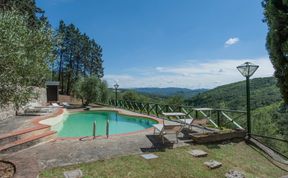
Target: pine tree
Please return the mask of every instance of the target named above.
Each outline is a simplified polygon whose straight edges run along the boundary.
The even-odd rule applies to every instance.
[[[102,62],[103,64],[102,55],[102,50],[101,46],[97,44],[95,40],[91,40],[86,34],[82,34],[79,29],[72,24],[67,25],[61,20],[57,32],[59,37],[61,37],[61,41],[57,47],[57,59],[54,65],[57,69],[53,69],[55,74],[58,74],[58,79],[61,85],[61,93],[69,95],[75,83],[78,79],[82,77],[95,76],[99,78],[103,78],[103,69]]]

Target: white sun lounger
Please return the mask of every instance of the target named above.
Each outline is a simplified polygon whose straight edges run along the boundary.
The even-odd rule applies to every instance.
[[[63,107],[56,103],[51,103],[51,105],[49,106],[57,108],[61,108]]]

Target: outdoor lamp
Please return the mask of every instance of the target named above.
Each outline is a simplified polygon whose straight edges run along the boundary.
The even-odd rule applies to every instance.
[[[119,85],[116,83],[114,86],[115,89],[118,89]]]
[[[248,78],[252,76],[258,68],[259,66],[254,64],[250,62],[245,62],[245,63],[237,67],[238,71],[245,77],[249,77]]]
[[[246,77],[246,87],[247,105],[247,127],[248,139],[250,139],[251,135],[251,121],[250,104],[250,84],[249,79],[255,72],[258,68],[259,66],[254,64],[250,62],[245,62],[245,63],[237,67],[238,71],[245,77]]]

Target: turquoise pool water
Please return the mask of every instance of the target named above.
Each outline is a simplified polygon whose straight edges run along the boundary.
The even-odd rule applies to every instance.
[[[142,130],[150,127],[154,124],[158,122],[156,121],[145,118],[137,117],[132,117],[119,114],[115,112],[93,111],[89,111],[85,112],[81,112],[73,113],[68,115],[63,122],[53,127],[52,129],[57,131],[59,137],[72,137],[93,136],[93,122],[96,121],[96,136],[106,135],[106,122],[109,118],[109,135],[127,133]]]

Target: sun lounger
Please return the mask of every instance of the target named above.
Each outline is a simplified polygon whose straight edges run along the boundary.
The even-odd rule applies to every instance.
[[[62,105],[66,108],[70,108],[72,106],[70,104],[66,102],[62,102]]]
[[[162,140],[163,145],[165,141],[164,139],[164,136],[170,134],[175,134],[177,143],[178,143],[178,135],[181,131],[183,127],[184,126],[180,124],[176,124],[176,123],[174,124],[168,124],[170,125],[162,124],[157,124],[153,125],[154,129],[154,133],[155,135],[157,131],[158,133],[158,134],[161,138]]]
[[[182,123],[188,126],[189,129],[192,130],[192,126],[194,119],[192,118],[189,118],[185,119],[180,119],[181,123]]]
[[[60,108],[63,107],[56,103],[51,103],[51,107],[55,107],[58,108],[56,107]]]

